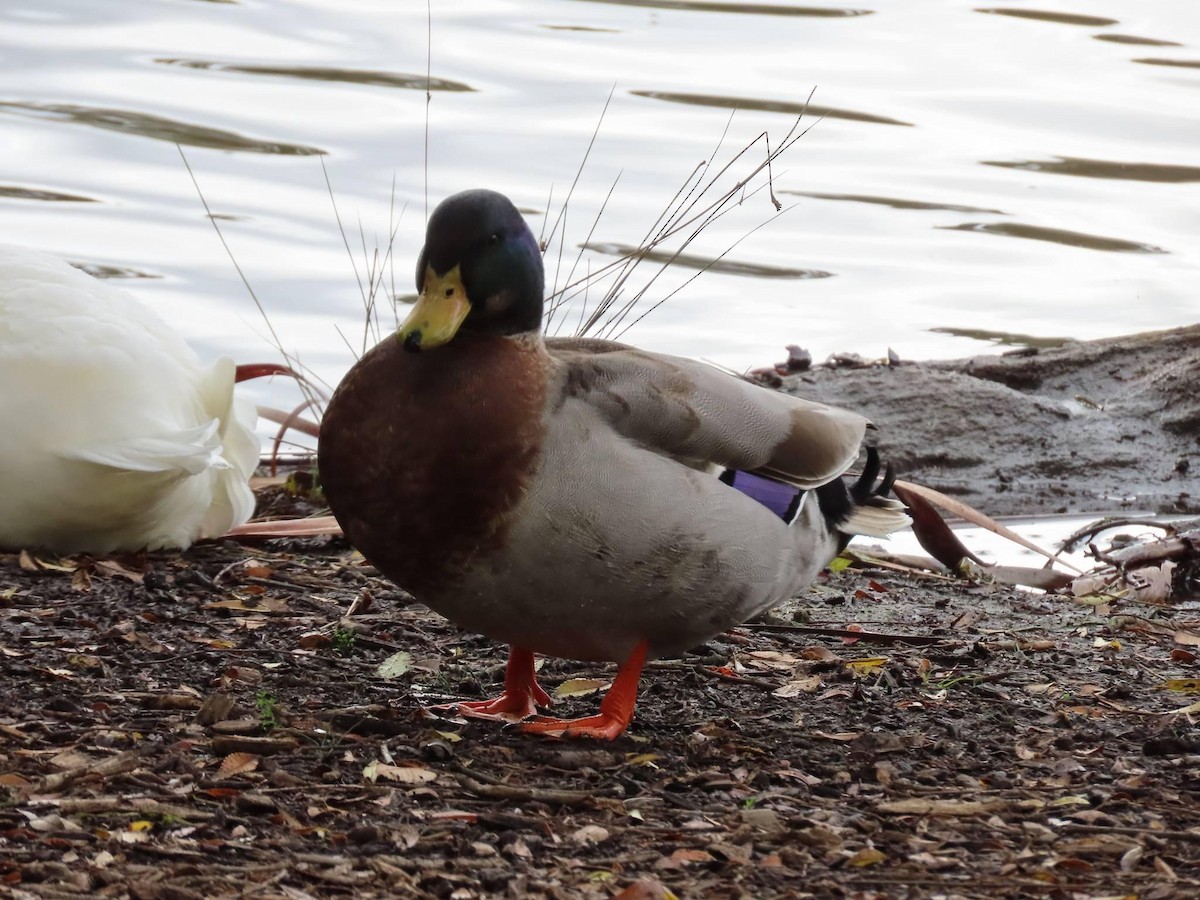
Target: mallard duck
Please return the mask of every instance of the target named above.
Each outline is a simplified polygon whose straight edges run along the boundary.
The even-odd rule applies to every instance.
[[[494,700],[456,704],[460,714],[524,721],[522,730],[559,736],[617,737],[631,721],[640,674],[646,658],[677,655],[797,594],[827,565],[852,533],[883,534],[907,523],[901,505],[874,487],[879,461],[872,451],[863,477],[849,489],[840,477],[858,457],[869,423],[859,415],[768,390],[701,363],[597,339],[551,339],[541,336],[544,278],[539,246],[514,204],[498,192],[473,190],[447,198],[432,213],[417,267],[418,301],[398,331],[371,350],[345,375],[325,411],[319,442],[319,471],[331,509],[350,541],[378,570],[459,626],[511,645],[503,693]],[[598,715],[572,720],[535,716],[549,701],[534,675],[534,654],[621,664]]]
[[[187,546],[198,538],[217,536],[250,518],[255,503],[247,481],[258,462],[254,406],[233,396],[235,365],[225,357],[204,368],[191,348],[157,316],[126,291],[98,280],[54,257],[22,247],[0,246],[0,491],[0,547],[91,553]]]

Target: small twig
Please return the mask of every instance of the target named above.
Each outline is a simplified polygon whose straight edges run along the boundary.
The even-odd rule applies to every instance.
[[[1095,538],[1103,531],[1113,528],[1127,526],[1132,526],[1144,528],[1154,528],[1166,531],[1169,536],[1175,534],[1175,527],[1170,523],[1152,519],[1137,519],[1125,517],[1106,517],[1088,524],[1076,531],[1061,541],[1058,550],[1059,554],[1070,552],[1087,539]]]
[[[484,798],[511,801],[533,801],[570,806],[590,802],[595,796],[589,792],[514,786],[502,783],[485,783],[461,771],[453,775],[461,786],[471,793]]]
[[[1170,830],[1160,830],[1142,827],[1118,826],[1104,826],[1070,823],[1065,823],[1057,827],[1061,831],[1085,834],[1116,834],[1129,836],[1148,837],[1169,840],[1177,840],[1195,843],[1200,843],[1200,832],[1194,831]]]
[[[920,646],[941,645],[947,647],[962,646],[962,642],[948,641],[942,637],[926,635],[904,635],[854,631],[845,629],[808,626],[749,623],[743,623],[740,628],[771,632],[781,632],[806,633],[839,638],[852,638],[866,643],[889,644],[901,643]]]
[[[1200,531],[1196,531],[1174,537],[1127,547],[1109,553],[1107,561],[1124,569],[1138,566],[1148,563],[1183,557],[1196,553],[1200,546]]]
[[[258,737],[231,735],[214,735],[211,742],[211,749],[214,755],[224,756],[234,752],[243,752],[264,756],[293,751],[297,749],[299,745],[295,738],[286,736],[282,737]]]
[[[56,792],[73,783],[82,779],[96,777],[104,778],[134,770],[142,763],[143,751],[133,750],[61,772],[49,774],[39,782],[34,792],[39,794]]]
[[[696,666],[691,670],[698,674],[707,677],[739,684],[744,684],[765,690],[774,691],[782,687],[782,682],[751,676],[738,675],[715,667]]]
[[[427,0],[427,61],[426,84],[426,100],[424,130],[424,215],[426,224],[428,223],[429,211],[428,195],[429,175],[429,130],[430,110],[432,98],[431,83],[432,33],[432,15],[431,0]]]
[[[64,815],[91,814],[119,811],[131,811],[150,816],[170,816],[185,820],[209,820],[213,818],[213,814],[182,805],[165,803],[151,798],[106,796],[101,797],[64,800],[56,804],[56,809]]]
[[[573,193],[578,184],[589,158],[615,92],[616,87],[615,82],[606,100],[594,130],[563,204],[546,240],[547,245],[552,244],[569,207]],[[557,288],[558,274],[561,267],[561,258],[565,235],[559,235],[560,246],[558,263],[555,274],[555,288]]]
[[[360,294],[363,298],[364,306],[368,305],[367,293],[357,266],[353,252],[350,246],[348,237],[340,215],[330,177],[323,156],[320,161],[324,178],[337,224],[359,288]],[[347,343],[353,353],[353,347]]]

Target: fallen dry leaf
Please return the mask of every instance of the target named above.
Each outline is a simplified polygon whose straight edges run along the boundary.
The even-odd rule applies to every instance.
[[[824,684],[820,675],[809,675],[788,682],[772,692],[773,695],[782,698],[788,698],[807,693],[811,693],[819,689]]]
[[[553,691],[553,696],[560,699],[587,696],[608,689],[611,685],[610,681],[598,679],[574,678],[563,682]]]
[[[264,578],[270,577],[272,573],[271,567],[266,563],[260,560],[251,558],[244,561],[241,566],[242,574],[247,577]]]
[[[96,573],[104,576],[121,578],[135,584],[142,584],[144,580],[144,573],[132,570],[113,559],[99,559],[92,564]]]
[[[1200,678],[1170,678],[1165,680],[1163,687],[1167,690],[1179,693],[1200,693]]]
[[[749,651],[745,656],[756,661],[764,668],[785,671],[789,671],[795,668],[800,661],[790,654],[778,651]]]
[[[373,782],[380,778],[400,784],[413,785],[425,784],[436,780],[437,773],[419,766],[396,766],[372,760],[363,770],[363,775],[368,781]]]
[[[705,850],[682,848],[675,851],[668,857],[659,860],[655,867],[662,869],[682,868],[695,863],[710,863],[715,861],[713,856]]]
[[[412,655],[406,651],[397,651],[380,663],[376,669],[376,674],[383,678],[388,679],[396,678],[408,673],[412,668]]]
[[[885,665],[888,661],[888,657],[871,657],[847,661],[845,665],[856,677],[866,677],[875,673]]]
[[[829,662],[836,662],[839,657],[825,646],[818,645],[816,646],[808,647],[801,651],[801,658],[806,661]]]
[[[875,848],[863,848],[855,853],[847,859],[846,865],[857,868],[866,867],[878,864],[886,860],[886,855],[881,851]]]
[[[680,900],[675,894],[655,879],[649,878],[642,878],[630,885],[615,896],[612,900]]]
[[[245,596],[213,601],[205,604],[205,608],[212,609],[224,609],[239,612],[280,614],[287,611],[288,607],[287,601],[281,598],[273,597],[265,597]]]
[[[593,845],[604,841],[608,839],[610,834],[606,828],[596,825],[585,825],[572,833],[571,838],[574,842],[584,845]]]
[[[217,775],[218,779],[226,779],[238,774],[242,774],[256,770],[259,764],[259,756],[245,752],[233,752],[224,757],[219,767]]]
[[[828,740],[839,742],[849,742],[858,738],[862,732],[851,732],[829,733],[821,731],[814,731],[812,736]]]

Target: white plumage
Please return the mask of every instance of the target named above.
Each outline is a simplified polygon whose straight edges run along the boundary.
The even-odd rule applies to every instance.
[[[234,395],[235,365],[228,357],[203,368],[193,350],[155,314],[126,291],[97,280],[50,255],[19,247],[0,245],[0,547],[100,553],[147,548],[186,547],[198,538],[218,536],[249,519],[255,504],[248,482],[259,456],[254,406]]]

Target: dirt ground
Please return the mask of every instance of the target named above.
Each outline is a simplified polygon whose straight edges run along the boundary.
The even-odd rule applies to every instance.
[[[548,741],[489,723],[434,717],[425,706],[499,693],[505,650],[447,623],[381,578],[340,540],[204,544],[186,551],[101,560],[0,553],[0,896],[176,898],[442,897],[749,898],[1156,898],[1200,896],[1200,607],[1092,597],[1074,600],[863,560],[824,577],[791,606],[711,641],[684,659],[651,663],[632,728],[615,743]],[[1200,326],[1018,355],[930,364],[815,369],[783,378],[783,387],[866,410],[881,426],[881,446],[907,477],[943,489],[993,514],[1138,508],[1195,512],[1200,470],[1191,464],[1200,425]],[[540,674],[562,716],[592,712],[613,668],[546,659]],[[259,509],[295,504],[278,490]]]
[[[0,554],[0,895],[17,898],[596,897],[772,897],[1159,898],[1200,896],[1200,738],[1188,708],[1200,684],[1200,611],[1125,604],[1105,610],[1063,598],[862,564],[826,576],[792,607],[715,639],[684,660],[655,662],[646,673],[635,720],[626,735],[612,744],[551,741],[485,723],[430,718],[422,705],[499,692],[504,649],[459,630],[392,587],[338,541],[247,546],[227,541],[173,553],[101,561]],[[584,690],[613,669],[547,659],[540,675],[548,689]],[[599,703],[595,693],[556,701],[559,714],[584,715]]]

